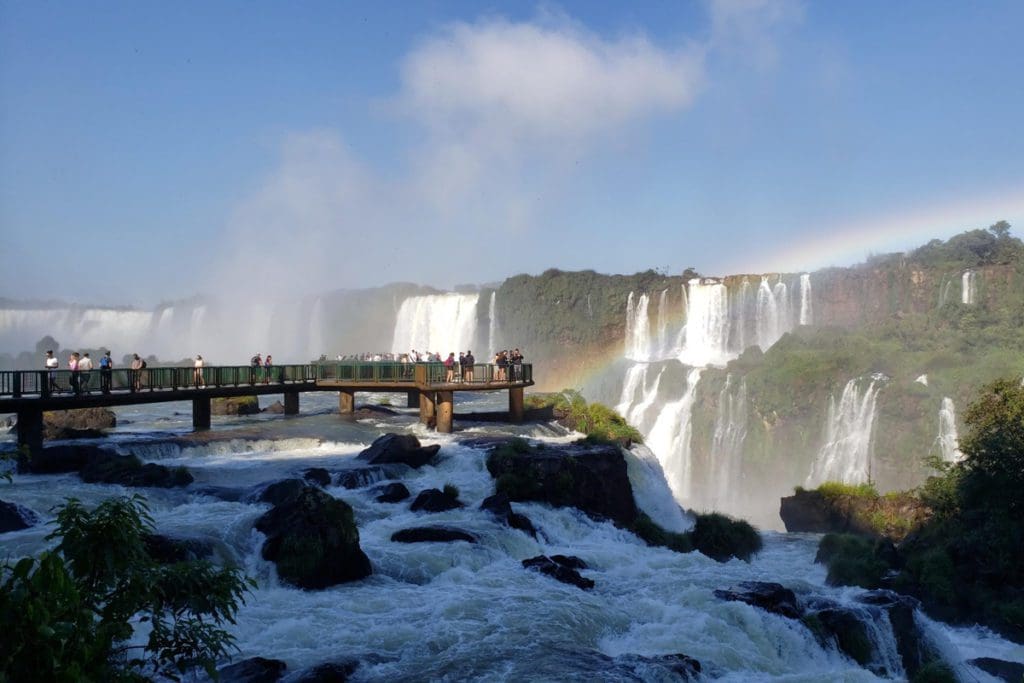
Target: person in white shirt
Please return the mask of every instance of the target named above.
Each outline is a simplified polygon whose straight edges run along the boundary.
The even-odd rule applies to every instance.
[[[84,353],[78,364],[78,369],[81,373],[79,381],[79,387],[88,393],[89,389],[91,375],[90,372],[94,367],[93,362],[88,353]]]
[[[45,367],[48,371],[49,387],[51,392],[57,392],[56,377],[56,372],[59,367],[59,361],[52,350],[46,350]]]
[[[197,355],[194,364],[194,385],[199,388],[205,388],[205,382],[203,374],[203,370],[205,363],[201,355]]]

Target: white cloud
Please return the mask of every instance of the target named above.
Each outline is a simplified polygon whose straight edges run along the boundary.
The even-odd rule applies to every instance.
[[[803,16],[803,6],[801,0],[709,0],[708,5],[711,22],[710,50],[736,58],[762,69],[769,69],[776,65],[778,58],[777,44],[782,33],[800,21]]]

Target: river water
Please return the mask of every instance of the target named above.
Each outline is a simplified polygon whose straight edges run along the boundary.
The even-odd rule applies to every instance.
[[[148,461],[189,467],[197,482],[185,489],[145,491],[160,533],[213,540],[219,556],[240,564],[259,584],[237,616],[238,658],[257,656],[284,659],[291,672],[329,660],[359,659],[354,681],[435,680],[521,681],[674,680],[670,672],[646,658],[681,652],[702,662],[705,681],[851,681],[904,679],[886,623],[876,629],[880,655],[872,673],[830,647],[822,647],[802,624],[743,604],[718,600],[712,591],[752,580],[780,582],[802,597],[823,596],[850,605],[861,591],[826,587],[824,567],[813,563],[818,538],[812,535],[765,532],[765,549],[749,564],[735,559],[722,565],[698,553],[682,554],[648,546],[630,533],[571,509],[555,509],[539,504],[514,504],[539,530],[537,539],[502,525],[477,506],[495,487],[485,467],[486,452],[468,442],[482,435],[517,435],[541,441],[562,442],[578,437],[555,425],[506,425],[456,420],[456,434],[440,435],[419,426],[414,410],[352,422],[339,419],[334,394],[303,394],[301,416],[215,417],[211,433],[191,437],[190,404],[162,404],[117,409],[119,425],[104,441]],[[454,483],[466,508],[435,514],[409,512],[409,502],[377,503],[369,489],[328,488],[354,508],[362,545],[372,564],[374,575],[361,581],[309,593],[279,584],[272,564],[259,558],[263,537],[251,527],[269,505],[226,501],[203,492],[205,487],[250,487],[319,466],[335,471],[355,466],[354,457],[384,432],[411,432],[427,444],[441,444],[438,461],[402,478],[412,493]],[[1024,662],[1024,649],[979,627],[953,628],[919,616],[932,640],[965,681],[996,681],[965,661],[982,655]],[[72,475],[16,476],[13,483],[0,486],[0,498],[22,504],[50,520],[49,510],[68,495],[90,503],[133,492],[118,486],[84,484]],[[691,523],[675,502],[656,458],[641,446],[627,456],[637,504],[663,526],[682,531]],[[561,553],[581,557],[590,567],[581,574],[596,581],[595,589],[586,592],[522,568],[523,558]],[[428,524],[445,524],[471,532],[480,542],[399,544],[389,541],[395,530]],[[0,536],[3,557],[14,558],[43,549],[48,528],[44,525]],[[505,394],[459,402],[458,411],[499,409]],[[404,406],[404,394],[368,398]]]

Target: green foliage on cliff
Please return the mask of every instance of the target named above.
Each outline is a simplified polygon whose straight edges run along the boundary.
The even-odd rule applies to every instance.
[[[560,423],[585,435],[588,440],[601,443],[617,443],[625,445],[632,443],[643,443],[643,437],[638,430],[628,424],[624,418],[612,409],[600,403],[588,403],[577,390],[566,389],[560,392],[551,394],[532,394],[526,398],[525,406],[531,409],[546,408],[550,407]]]
[[[883,556],[884,541],[851,534],[826,534],[820,541],[815,561],[826,564],[828,571],[826,582],[830,585],[852,585],[870,589],[882,587],[885,578],[891,567],[889,563]]]
[[[691,531],[684,533],[671,532],[661,527],[644,513],[640,513],[629,529],[649,545],[659,547],[665,547],[676,552],[687,553],[696,550],[719,562],[725,562],[734,557],[749,562],[754,554],[761,550],[763,543],[759,533],[749,523],[716,513],[696,515],[695,524]]]
[[[142,536],[153,528],[144,499],[137,497],[107,500],[90,512],[73,498],[57,510],[57,530],[47,538],[59,540],[55,548],[35,558],[25,558],[0,568],[0,616],[6,632],[0,644],[0,680],[96,681],[147,681],[151,675],[174,678],[198,665],[214,676],[216,662],[234,649],[234,639],[223,627],[231,622],[251,583],[235,568],[215,568],[207,562],[181,562],[164,566],[155,562],[146,552]],[[136,621],[149,625],[150,631],[144,645],[130,645]]]
[[[978,229],[965,232],[957,235],[944,242],[936,238],[909,254],[910,259],[925,266],[963,269],[987,265],[1011,263],[1024,257],[1024,242],[1009,235],[1010,225],[1005,221],[1000,221],[986,230]]]

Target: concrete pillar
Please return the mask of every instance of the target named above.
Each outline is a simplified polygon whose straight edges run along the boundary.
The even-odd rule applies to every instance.
[[[453,428],[453,392],[449,391],[437,392],[437,407],[436,428],[438,432],[445,433],[451,433]]]
[[[351,414],[354,412],[355,400],[355,390],[341,390],[339,393],[339,412],[342,414]]]
[[[43,414],[41,410],[33,409],[28,409],[17,412],[17,423],[16,427],[19,446],[26,446],[32,456],[42,450],[43,440]]]
[[[433,392],[420,392],[419,396],[420,422],[425,425],[429,425],[435,418],[435,397]]]
[[[419,407],[420,403],[420,392],[417,390],[408,390],[407,393],[407,408],[415,408]]]
[[[509,387],[509,421],[513,423],[519,423],[523,421],[524,417],[524,389],[521,387]]]
[[[209,430],[211,427],[211,399],[208,397],[198,397],[192,399],[193,407],[192,411],[193,427],[195,431]]]
[[[284,414],[289,415],[295,415],[299,414],[299,391],[284,392]]]

